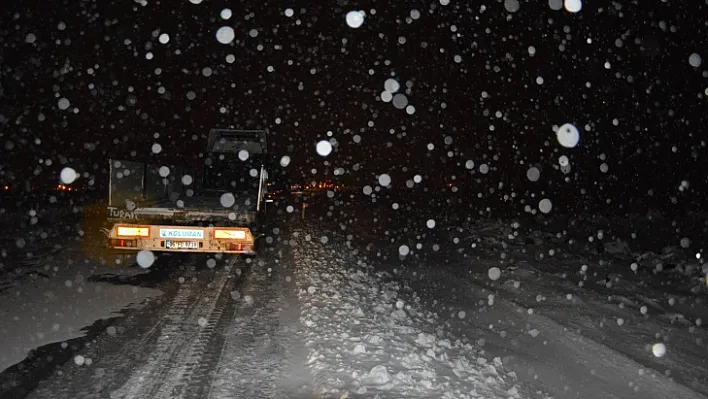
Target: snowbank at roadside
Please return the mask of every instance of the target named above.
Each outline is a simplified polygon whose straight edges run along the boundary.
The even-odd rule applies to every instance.
[[[473,342],[464,339],[451,340],[446,332],[441,316],[421,306],[416,299],[409,300],[398,294],[401,286],[396,283],[381,283],[382,277],[353,256],[338,252],[334,246],[326,244],[327,237],[312,236],[306,232],[295,232],[294,260],[298,268],[296,275],[303,310],[301,320],[305,327],[306,344],[309,350],[309,363],[315,379],[316,392],[324,397],[441,398],[520,398],[512,377],[504,374],[501,359],[481,357]]]
[[[557,397],[589,398],[698,398],[708,393],[707,332],[703,321],[708,318],[704,297],[706,289],[698,261],[680,248],[667,245],[655,252],[642,251],[637,244],[616,240],[608,241],[601,252],[591,245],[579,245],[563,234],[539,229],[525,236],[515,223],[480,222],[464,231],[454,231],[465,249],[438,255],[447,262],[436,264],[433,257],[409,259],[402,273],[393,277],[421,296],[423,303],[446,310],[448,315],[465,312],[464,319],[444,318],[455,336],[477,340],[487,357],[501,357],[506,368],[516,373],[524,397],[531,397],[538,390]]]

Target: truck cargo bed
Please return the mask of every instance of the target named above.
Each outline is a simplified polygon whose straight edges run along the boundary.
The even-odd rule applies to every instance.
[[[266,154],[267,149],[264,131],[248,131],[221,129],[211,129],[203,168],[193,168],[171,165],[151,164],[134,160],[110,160],[110,183],[108,207],[108,219],[114,224],[108,233],[110,246],[118,249],[133,250],[146,249],[162,251],[181,251],[247,253],[253,249],[254,236],[251,230],[264,210],[267,187]],[[179,239],[173,240],[155,232],[199,233],[200,238],[184,241]],[[229,236],[230,232],[238,232],[239,238]]]

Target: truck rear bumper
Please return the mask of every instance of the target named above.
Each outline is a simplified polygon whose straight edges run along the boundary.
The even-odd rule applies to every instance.
[[[117,250],[134,251],[145,250],[171,252],[190,252],[244,254],[254,254],[255,239],[249,228],[243,227],[211,227],[156,225],[141,224],[116,224],[111,228],[108,238],[109,247]]]

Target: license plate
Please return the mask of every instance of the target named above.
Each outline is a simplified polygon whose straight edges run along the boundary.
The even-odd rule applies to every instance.
[[[200,240],[204,238],[204,231],[200,229],[178,229],[164,228],[160,228],[159,231],[160,238],[164,238],[174,240],[183,240],[198,239]]]
[[[195,241],[166,241],[166,248],[171,249],[198,249],[199,247],[199,243]]]

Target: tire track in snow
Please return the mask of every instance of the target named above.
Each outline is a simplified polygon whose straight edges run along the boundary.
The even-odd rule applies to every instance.
[[[125,385],[111,394],[111,399],[154,398],[171,398],[182,397],[187,393],[184,381],[191,381],[192,374],[197,370],[197,379],[202,378],[206,373],[198,369],[203,356],[207,354],[209,346],[223,312],[215,310],[220,299],[222,307],[225,303],[222,298],[229,291],[224,289],[231,277],[229,270],[237,258],[233,257],[228,263],[225,271],[217,271],[217,277],[208,287],[204,287],[196,298],[192,298],[191,292],[196,286],[191,281],[185,284],[174,298],[169,311],[160,330],[161,334],[156,347],[148,358],[147,363],[134,372]],[[190,389],[189,394],[195,392]]]
[[[179,351],[180,356],[169,358],[171,366],[165,368],[170,371],[165,381],[161,385],[155,396],[149,397],[164,398],[182,398],[189,393],[200,392],[205,381],[200,380],[213,365],[209,361],[212,357],[208,355],[208,359],[204,359],[209,353],[209,344],[216,335],[216,327],[223,313],[219,306],[224,306],[228,303],[224,300],[225,294],[224,288],[230,278],[228,274],[222,273],[216,283],[215,296],[210,295],[202,302],[209,310],[205,313],[201,313],[201,317],[197,318],[196,322],[200,326],[185,347]],[[194,318],[187,319],[187,324],[194,323]],[[203,365],[202,360],[207,360]],[[188,392],[186,388],[191,388]]]
[[[255,399],[260,398],[312,398],[312,376],[306,366],[306,350],[302,341],[299,323],[300,308],[294,290],[294,283],[289,276],[294,270],[288,268],[281,258],[267,260],[259,259],[252,269],[249,280],[243,285],[242,299],[234,309],[231,329],[227,331],[222,358],[213,377],[208,399],[233,398]]]
[[[206,327],[202,329],[194,344],[194,348],[203,353],[200,359],[193,359],[187,366],[184,375],[187,385],[182,397],[200,399],[205,397],[211,384],[211,375],[218,365],[223,351],[226,330],[233,320],[233,312],[237,302],[230,295],[230,290],[224,288],[216,301],[215,308],[208,320]]]
[[[143,351],[159,342],[159,335],[163,328],[170,320],[184,312],[199,294],[190,281],[195,277],[196,257],[190,256],[180,266],[180,274],[187,282],[179,286],[171,296],[168,303],[163,304],[159,301],[150,305],[153,313],[149,313],[148,318],[155,315],[161,315],[159,320],[148,328],[141,322],[146,316],[142,311],[132,313],[126,321],[126,325],[120,325],[110,333],[101,335],[93,342],[85,347],[79,352],[84,358],[93,360],[90,367],[76,365],[72,360],[59,369],[57,374],[43,381],[27,398],[72,398],[109,397],[109,393],[123,385],[135,368],[136,364],[143,364],[148,357]]]

